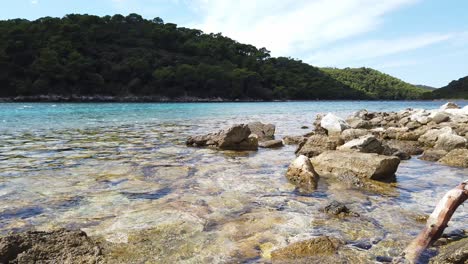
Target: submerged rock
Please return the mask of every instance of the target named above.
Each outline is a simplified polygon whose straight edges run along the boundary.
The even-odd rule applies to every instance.
[[[269,141],[264,141],[259,143],[259,147],[266,148],[278,148],[283,146],[283,141],[281,140],[267,140]]]
[[[264,124],[260,122],[252,122],[247,125],[250,129],[251,133],[257,135],[257,136],[260,141],[265,140],[274,139],[275,129],[275,125],[271,124]]]
[[[440,163],[451,166],[455,166],[468,168],[468,149],[455,149],[449,152],[449,153],[439,160]]]
[[[327,151],[311,159],[313,165],[315,170],[320,176],[325,175],[339,176],[344,175],[349,175],[361,178],[366,178],[376,180],[393,180],[396,171],[400,162],[399,158],[392,156],[385,156],[372,153],[349,152],[341,151]]]
[[[189,137],[186,142],[187,146],[201,147],[205,147],[205,146],[218,148],[224,150],[258,150],[258,140],[256,135],[252,135],[248,125],[238,124],[233,126],[226,130],[222,130],[216,133],[199,136]]]
[[[431,259],[429,263],[432,264],[444,263],[449,264],[464,264],[468,263],[468,238],[465,238],[455,242],[453,242],[443,247],[439,250],[439,254]]]
[[[346,121],[339,117],[333,114],[330,113],[326,115],[321,119],[320,126],[323,128],[327,131],[328,135],[335,134],[340,134],[342,131],[350,128],[349,124],[346,123]]]
[[[293,184],[301,190],[308,192],[310,192],[316,189],[319,177],[315,171],[309,159],[305,155],[301,155],[294,160],[290,165],[286,173],[286,177],[289,182]]]
[[[349,209],[346,205],[337,201],[333,201],[327,205],[323,208],[323,211],[328,214],[339,216],[359,216],[359,214],[352,212]]]
[[[427,161],[437,161],[444,157],[447,153],[448,152],[444,150],[430,149],[426,149],[423,154],[419,159]]]
[[[343,243],[338,239],[326,236],[321,236],[319,237],[294,243],[282,248],[276,250],[271,253],[272,260],[273,262],[280,261],[305,261],[306,259],[311,257],[332,255],[336,253],[338,249]]]
[[[62,229],[57,231],[47,232],[30,231],[23,233],[13,234],[0,238],[0,263],[91,263],[102,263],[101,246],[92,240],[82,231],[69,231]]]

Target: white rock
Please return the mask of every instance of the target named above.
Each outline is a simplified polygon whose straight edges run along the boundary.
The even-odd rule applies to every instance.
[[[320,125],[322,128],[326,129],[329,134],[337,133],[341,133],[344,129],[349,129],[350,127],[346,122],[346,121],[339,117],[333,114],[330,113],[328,114],[322,118]]]

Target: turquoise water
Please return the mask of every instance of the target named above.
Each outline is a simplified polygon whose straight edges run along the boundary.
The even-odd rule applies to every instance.
[[[309,121],[319,112],[333,112],[345,114],[362,109],[367,109],[373,111],[398,111],[409,107],[429,109],[437,108],[443,103],[436,101],[318,101],[316,102],[273,102],[251,103],[0,103],[0,131],[7,130],[29,130],[67,128],[79,128],[109,126],[138,123],[169,121],[192,122],[190,121],[215,119],[222,120],[233,118],[239,120],[252,117],[272,119],[286,115],[307,117]],[[467,104],[466,100],[457,103],[462,106]]]
[[[110,242],[110,263],[268,263],[271,250],[285,246],[290,243],[319,235],[335,236],[350,244],[357,241],[372,243],[372,248],[365,251],[346,246],[354,256],[360,256],[372,263],[376,256],[396,256],[424,225],[416,219],[431,212],[435,204],[446,191],[467,178],[468,170],[412,159],[401,163],[397,173],[397,183],[385,193],[374,193],[350,188],[326,178],[320,179],[318,189],[314,194],[306,196],[299,195],[284,177],[288,165],[294,158],[295,146],[240,153],[186,147],[184,141],[190,135],[214,132],[231,124],[258,121],[273,123],[277,126],[277,137],[305,134],[310,131],[316,114],[330,112],[343,116],[364,108],[373,111],[398,111],[409,107],[429,109],[439,108],[444,102],[380,101],[321,101],[317,102],[228,103],[91,103],[87,104],[57,103],[12,103],[0,104],[0,234],[31,229],[48,230],[62,227],[82,229],[92,236],[100,237]],[[362,216],[357,218],[337,219],[321,213],[319,209],[332,200],[340,201]],[[454,216],[449,229],[466,228],[468,207],[461,207]],[[458,102],[461,107],[467,102]]]

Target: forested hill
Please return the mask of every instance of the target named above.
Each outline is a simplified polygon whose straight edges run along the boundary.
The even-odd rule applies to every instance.
[[[342,70],[343,76],[336,70],[323,71],[300,61],[289,58],[273,58],[265,48],[259,49],[251,45],[242,44],[220,34],[205,34],[199,30],[184,28],[171,23],[165,23],[159,18],[147,20],[136,14],[125,16],[119,15],[100,17],[88,15],[68,15],[62,18],[47,17],[32,21],[19,19],[0,22],[0,97],[47,95],[67,95],[161,96],[171,98],[186,96],[205,98],[244,99],[369,99],[374,98],[397,99],[414,99],[420,94],[420,90],[388,76],[373,73],[361,80],[366,74],[358,72],[359,78],[352,77],[353,70]],[[382,80],[377,76],[386,76]]]
[[[328,74],[333,78],[349,86],[354,89],[364,92],[369,96],[376,99],[387,99],[391,100],[396,99],[416,99],[421,98],[422,95],[429,92],[428,90],[405,82],[382,72],[369,68],[347,68],[343,69],[331,68],[323,68],[322,70]]]
[[[444,99],[468,99],[468,76],[467,76],[451,82],[446,86],[439,89],[437,89],[432,92],[432,96],[433,98]]]

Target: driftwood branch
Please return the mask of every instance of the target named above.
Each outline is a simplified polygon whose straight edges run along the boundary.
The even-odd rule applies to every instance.
[[[465,181],[453,189],[447,192],[437,205],[433,212],[428,219],[425,227],[422,231],[408,246],[403,253],[403,257],[406,262],[413,263],[417,263],[426,249],[432,245],[432,243],[439,239],[455,211],[468,197],[468,181]]]

